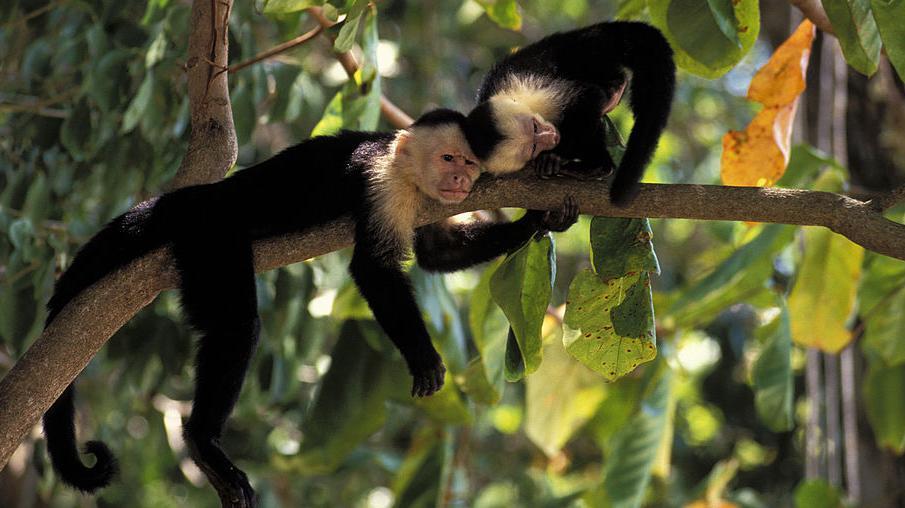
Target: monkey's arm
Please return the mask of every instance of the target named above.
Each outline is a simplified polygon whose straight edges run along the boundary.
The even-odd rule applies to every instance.
[[[481,221],[472,223],[456,224],[435,223],[419,228],[416,232],[414,248],[418,264],[427,271],[450,272],[467,268],[513,251],[538,232],[554,231],[563,232],[577,221],[579,207],[573,197],[567,197],[560,209],[552,211],[530,210],[519,220],[512,222],[495,222]]]
[[[377,321],[403,356],[413,377],[412,396],[428,396],[439,390],[444,382],[445,368],[441,358],[434,348],[416,303],[410,282],[400,266],[396,254],[384,255],[374,250],[374,244],[357,239],[350,267],[351,274]]]

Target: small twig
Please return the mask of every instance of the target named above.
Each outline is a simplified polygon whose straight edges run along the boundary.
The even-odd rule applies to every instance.
[[[383,95],[381,95],[380,103],[382,115],[395,127],[400,128],[405,128],[411,125],[414,121],[411,116],[407,114]],[[350,52],[345,52],[334,55],[343,67],[349,77],[352,78],[359,67],[354,55]],[[336,24],[324,16],[321,7],[312,7],[307,10],[318,22],[324,30],[328,29]],[[324,34],[333,42],[334,37],[325,31]]]
[[[24,23],[47,12],[64,3],[64,0],[55,0],[26,14],[20,18],[11,20],[3,26],[8,27],[18,23]]]
[[[228,73],[234,73],[247,67],[293,48],[311,40],[322,32],[324,28],[319,25],[313,29],[297,37],[276,46],[259,54],[248,60],[228,67]]]

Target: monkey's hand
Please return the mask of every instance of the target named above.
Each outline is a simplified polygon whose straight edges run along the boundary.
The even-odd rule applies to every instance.
[[[435,393],[441,389],[444,383],[446,369],[438,353],[430,346],[430,351],[426,351],[417,355],[408,361],[409,369],[413,377],[413,383],[411,393],[412,397],[426,397]]]
[[[579,214],[579,206],[577,201],[573,196],[569,195],[564,199],[560,208],[556,210],[545,211],[540,219],[539,232],[545,233],[547,231],[560,232],[564,232],[577,222]]]

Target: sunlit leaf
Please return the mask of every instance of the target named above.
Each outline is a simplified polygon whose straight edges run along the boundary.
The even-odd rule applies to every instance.
[[[476,0],[485,10],[489,18],[498,25],[504,28],[516,31],[521,31],[522,20],[517,1],[515,0]]]
[[[442,274],[428,273],[416,267],[410,271],[410,276],[415,292],[417,302],[428,329],[436,347],[443,357],[447,368],[451,374],[458,375],[464,371],[467,361],[465,354],[465,337],[464,326],[461,321],[457,305],[449,291]]]
[[[774,53],[769,60],[753,78],[748,91],[749,100],[763,103],[764,107],[743,131],[729,131],[722,139],[721,176],[723,184],[749,186],[771,186],[782,177],[790,157],[791,131],[799,96],[804,90],[808,58],[815,33],[814,25],[805,19],[798,28]]]
[[[589,269],[579,273],[571,282],[563,324],[563,342],[568,352],[585,365],[611,381],[619,378],[630,372],[642,363],[652,360],[656,355],[656,342],[653,321],[653,309],[650,297],[649,275],[645,272],[634,275],[603,281]],[[632,309],[633,315],[627,317],[618,310],[623,306]],[[622,324],[617,328],[617,322]]]
[[[367,6],[367,1],[363,0],[354,0],[354,1],[348,12],[345,20],[342,25],[334,43],[334,50],[339,53],[343,53],[351,50],[355,40],[361,20]]]
[[[568,355],[559,340],[551,340],[544,346],[544,360],[537,372],[527,378],[525,400],[526,407],[525,432],[529,439],[549,457],[556,455],[571,437],[593,416],[604,397],[605,390],[601,378]]]
[[[661,29],[675,51],[675,58],[678,66],[695,74],[710,78],[718,77],[733,67],[750,50],[757,38],[760,26],[760,14],[757,0],[742,0],[731,3],[734,16],[730,20],[727,2],[723,0],[708,2],[693,0],[651,0],[648,4],[653,24]],[[735,35],[727,37],[727,32]]]
[[[878,362],[874,362],[869,368],[863,387],[863,394],[868,418],[878,446],[888,449],[897,454],[905,453],[905,397],[901,397],[905,390],[905,365],[890,367],[883,366]]]
[[[847,63],[859,72],[869,76],[876,72],[882,45],[878,28],[871,11],[871,0],[821,0],[843,52]]]
[[[758,102],[767,106],[780,106],[789,104],[796,100],[805,89],[807,68],[812,45],[816,32],[814,25],[809,20],[803,20],[795,31],[775,50],[768,61],[757,72],[752,79],[748,91],[747,98],[752,101]]]
[[[266,0],[263,11],[266,14],[283,14],[300,11],[310,7],[323,5],[326,0]]]
[[[801,482],[795,489],[794,496],[795,508],[843,508],[845,505],[842,500],[842,496],[838,489],[821,479],[812,479]]]
[[[897,72],[900,79],[905,79],[905,25],[901,22],[905,17],[905,0],[871,0],[870,4],[874,19],[878,27],[883,46],[890,61]]]
[[[793,383],[791,365],[791,331],[789,321],[788,309],[783,304],[781,313],[775,321],[759,330],[765,338],[759,355],[752,366],[751,379],[755,395],[755,405],[759,418],[774,432],[790,431],[794,424],[792,409],[793,397]]]
[[[550,258],[553,247],[551,238],[546,236],[538,240],[531,240],[504,260],[491,277],[490,290],[494,301],[503,310],[514,332],[525,366],[525,375],[534,372],[540,364],[542,355],[542,344],[541,329],[552,290],[551,281],[553,266]]]

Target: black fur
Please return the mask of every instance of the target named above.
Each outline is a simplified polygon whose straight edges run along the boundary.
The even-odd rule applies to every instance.
[[[604,146],[604,133],[600,118],[602,108],[626,80],[626,69],[631,72],[630,91],[630,106],[636,119],[622,160],[611,185],[610,197],[613,202],[620,205],[628,203],[637,192],[640,179],[667,121],[675,88],[675,67],[670,46],[659,30],[645,23],[617,21],[601,23],[571,31],[552,34],[509,55],[495,65],[487,75],[479,89],[477,99],[481,103],[501,92],[507,77],[513,74],[530,74],[568,83],[569,98],[557,127],[561,135],[559,145],[551,151],[565,160],[580,159],[586,171],[611,170],[613,163]],[[493,134],[486,134],[493,122],[480,105],[469,116],[468,140],[479,158],[486,157],[495,145]]]
[[[259,327],[251,245],[254,240],[313,227],[350,213],[356,222],[354,255],[349,270],[382,327],[402,353],[414,378],[413,395],[429,395],[442,387],[445,367],[433,347],[401,264],[407,255],[397,242],[387,242],[373,223],[376,216],[370,196],[367,174],[376,158],[387,154],[394,137],[392,133],[343,132],[335,136],[312,138],[220,182],[181,189],[146,202],[115,219],[85,245],[58,282],[49,304],[48,325],[71,299],[104,276],[157,247],[170,244],[181,280],[180,289],[185,316],[200,336],[196,366],[196,389],[192,413],[185,426],[185,438],[192,457],[216,488],[225,506],[254,506],[254,493],[245,474],[232,463],[219,444],[225,423],[237,399],[258,339]],[[544,215],[531,214],[518,222],[453,228],[442,239],[430,235],[441,226],[421,227],[414,236],[419,262],[434,270],[448,271],[464,268],[507,252],[547,225]],[[88,493],[108,484],[117,469],[113,456],[104,444],[90,441],[85,451],[94,454],[98,463],[89,469],[79,459],[74,430],[74,390],[71,384],[43,417],[51,462],[64,482]],[[438,112],[424,121],[431,125],[463,122],[464,116]],[[452,258],[450,250],[460,249]]]

